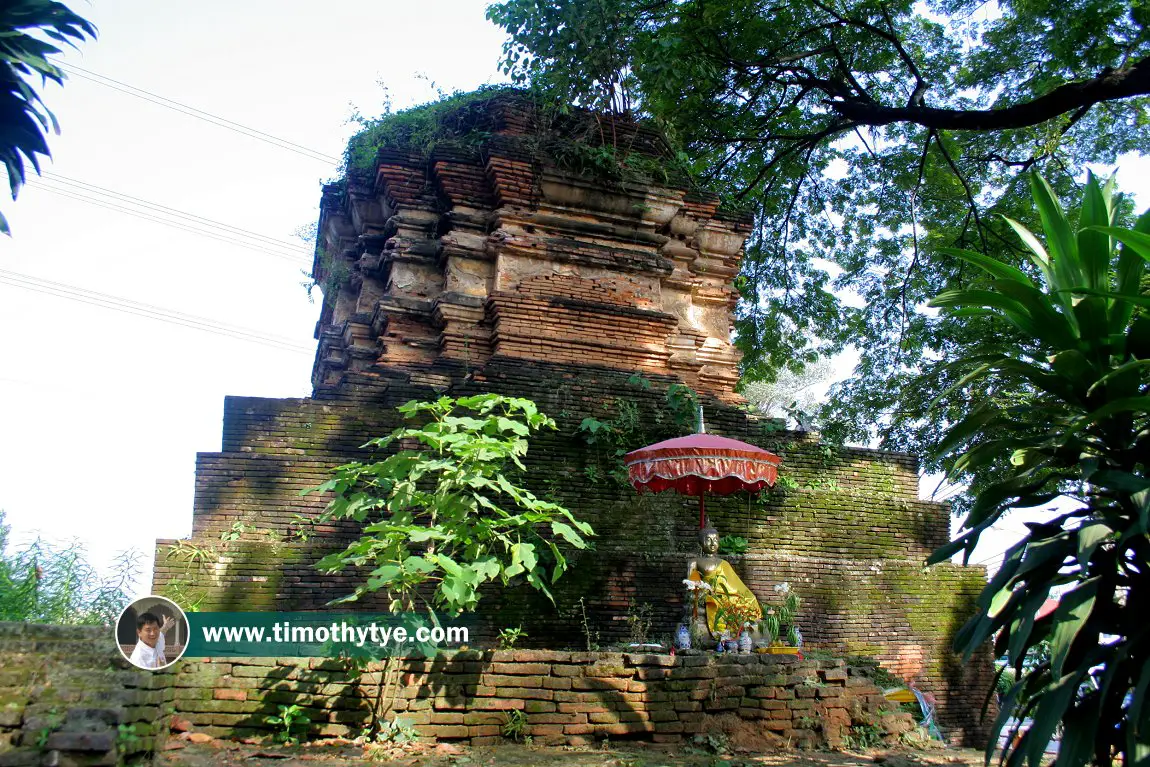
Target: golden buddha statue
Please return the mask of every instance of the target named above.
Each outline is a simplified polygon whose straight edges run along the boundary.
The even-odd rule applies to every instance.
[[[699,537],[703,555],[690,560],[688,568],[688,580],[701,581],[709,586],[710,590],[704,590],[707,627],[713,637],[718,639],[724,631],[729,631],[731,638],[736,638],[742,629],[741,625],[728,627],[731,615],[729,611],[736,610],[742,619],[755,625],[762,619],[762,610],[756,597],[742,581],[728,562],[717,556],[719,545],[719,533],[714,527],[707,527],[700,530]]]

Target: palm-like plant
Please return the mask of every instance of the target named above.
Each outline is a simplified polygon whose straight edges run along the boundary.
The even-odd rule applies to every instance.
[[[1127,764],[1150,765],[1150,620],[1150,482],[1146,475],[1150,444],[1150,318],[1139,311],[1150,299],[1140,291],[1145,259],[1150,261],[1150,210],[1131,229],[1115,227],[1117,208],[1112,185],[1088,179],[1075,227],[1071,224],[1046,182],[1035,176],[1031,188],[1042,219],[1046,245],[1017,222],[1010,222],[1028,249],[1034,276],[976,252],[949,251],[986,271],[991,279],[987,288],[948,291],[936,297],[932,305],[965,314],[990,314],[1020,330],[1029,341],[1014,348],[1000,348],[989,338],[985,349],[952,363],[970,370],[945,396],[959,396],[962,385],[984,376],[997,376],[1007,388],[1030,392],[1025,401],[983,402],[946,434],[939,448],[955,475],[977,470],[1006,455],[1011,465],[1005,476],[980,492],[958,538],[932,555],[930,563],[944,561],[963,549],[968,558],[981,533],[1011,509],[1040,506],[1069,491],[1076,491],[1082,504],[1041,524],[1031,524],[1029,534],[1006,553],[1002,566],[980,596],[978,613],[960,630],[955,643],[968,657],[992,638],[998,656],[1006,656],[1018,679],[1005,696],[993,732],[996,737],[1010,718],[1033,720],[1017,741],[1011,737],[1002,756],[1007,765],[1037,764],[1060,722],[1064,730],[1057,765],[1106,764],[1119,753]],[[1050,657],[1033,666],[1023,666],[1029,649],[1049,640]],[[1057,610],[1039,620],[1037,613],[1051,595],[1060,598]]]
[[[60,52],[60,48],[25,30],[37,30],[50,40],[73,46],[87,37],[96,37],[96,27],[60,3],[49,0],[8,0],[0,4],[0,158],[6,169],[14,201],[26,177],[25,158],[39,174],[40,168],[37,155],[50,156],[44,132],[50,128],[58,134],[59,128],[54,116],[44,105],[36,90],[24,78],[39,76],[43,86],[49,79],[61,85],[65,74],[47,58]],[[0,232],[9,233],[7,221],[0,213]]]

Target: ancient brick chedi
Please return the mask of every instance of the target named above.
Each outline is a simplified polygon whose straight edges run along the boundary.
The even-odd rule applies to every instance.
[[[805,598],[798,622],[809,644],[837,653],[868,656],[939,698],[941,722],[954,739],[978,740],[983,729],[976,719],[991,676],[987,657],[963,665],[949,650],[953,634],[973,609],[985,572],[946,564],[923,570],[925,557],[948,538],[949,509],[918,499],[917,461],[913,456],[824,445],[816,433],[784,431],[778,422],[746,414],[735,391],[738,356],[730,341],[735,277],[751,222],[663,167],[671,153],[659,135],[643,125],[583,113],[545,121],[528,101],[512,93],[499,93],[404,115],[391,128],[357,138],[347,181],[324,189],[315,276],[325,286],[311,399],[227,398],[222,451],[198,455],[192,541],[160,541],[154,589],[207,610],[316,609],[349,592],[353,575],[321,576],[312,565],[356,532],[336,525],[309,525],[326,500],[299,492],[322,482],[333,465],[368,457],[360,446],[400,424],[394,407],[409,400],[489,391],[531,398],[560,425],[532,442],[525,482],[536,494],[556,499],[596,528],[596,550],[571,557],[571,570],[556,585],[554,606],[529,589],[513,588],[484,594],[478,617],[490,630],[523,625],[529,646],[583,650],[628,636],[628,612],[650,611],[655,635],[671,633],[681,614],[686,559],[696,548],[693,500],[667,494],[639,498],[620,476],[617,452],[693,430],[682,400],[688,386],[700,395],[709,430],[765,447],[783,457],[779,486],[757,497],[733,496],[708,502],[709,516],[721,533],[746,537],[750,550],[730,559],[746,584],[765,602],[785,580]],[[589,417],[602,427],[592,438],[584,427]]]
[[[337,389],[347,372],[362,372],[382,363],[395,370],[421,371],[443,358],[479,368],[493,357],[608,367],[675,376],[698,391],[733,402],[738,358],[730,340],[731,313],[736,297],[732,287],[750,218],[723,214],[714,198],[675,188],[619,180],[609,185],[540,162],[538,125],[514,98],[485,101],[462,128],[493,133],[480,147],[433,150],[430,157],[408,150],[380,150],[374,177],[325,191],[320,224],[321,257],[316,264],[316,278],[326,282],[333,272],[350,276],[339,280],[338,295],[326,303],[320,323],[320,346],[313,382],[318,389]],[[658,134],[632,123],[600,124],[620,144],[639,157],[666,153]]]

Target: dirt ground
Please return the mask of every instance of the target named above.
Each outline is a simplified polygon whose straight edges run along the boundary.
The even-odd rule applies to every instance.
[[[983,753],[965,749],[946,749],[925,751],[805,752],[786,750],[753,751],[744,747],[732,747],[729,754],[690,744],[661,745],[638,742],[600,744],[586,747],[549,747],[512,744],[473,748],[451,744],[357,745],[349,742],[292,746],[264,746],[217,740],[202,744],[183,742],[172,745],[156,759],[159,767],[355,767],[371,764],[395,767],[787,767],[932,767],[948,765],[979,767],[983,762]]]

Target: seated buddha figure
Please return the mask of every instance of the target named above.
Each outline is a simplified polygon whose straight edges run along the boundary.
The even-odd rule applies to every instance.
[[[722,614],[723,609],[729,609],[733,604],[742,607],[746,614],[746,619],[755,624],[762,619],[762,612],[758,600],[735,572],[728,562],[717,556],[719,547],[719,533],[712,527],[705,527],[698,532],[703,555],[690,560],[688,567],[688,580],[703,581],[712,588],[705,592],[706,624],[713,638],[719,638],[723,631],[729,631],[732,638],[737,637],[742,627],[725,625]]]

